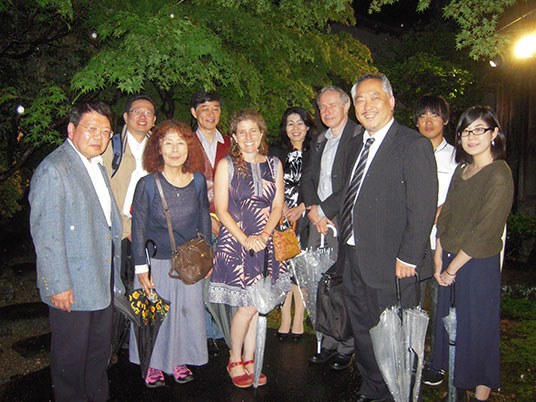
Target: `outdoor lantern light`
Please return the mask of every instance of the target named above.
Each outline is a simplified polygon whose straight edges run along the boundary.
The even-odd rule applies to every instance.
[[[527,58],[535,56],[536,51],[536,33],[532,33],[524,37],[518,41],[516,45],[514,50],[516,57],[521,58]]]
[[[494,68],[499,66],[502,64],[503,60],[501,56],[502,55],[498,55],[493,58],[494,59],[489,60],[489,62],[490,66]]]

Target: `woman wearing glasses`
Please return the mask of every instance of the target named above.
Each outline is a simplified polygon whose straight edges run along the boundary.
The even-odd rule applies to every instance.
[[[499,264],[502,245],[501,237],[512,203],[514,187],[511,171],[505,160],[506,140],[495,114],[489,107],[473,106],[463,113],[458,123],[455,143],[459,165],[453,176],[446,201],[437,221],[437,246],[434,259],[435,265],[435,277],[439,284],[437,318],[448,315],[451,299],[451,287],[455,281],[455,297],[457,317],[456,352],[454,383],[458,390],[458,400],[465,400],[465,390],[475,388],[475,394],[471,401],[487,401],[492,388],[499,388],[499,359],[500,325],[499,317],[501,281]],[[432,365],[435,370],[444,370],[448,368],[448,336],[443,326],[442,320],[438,319],[435,326],[436,345]]]

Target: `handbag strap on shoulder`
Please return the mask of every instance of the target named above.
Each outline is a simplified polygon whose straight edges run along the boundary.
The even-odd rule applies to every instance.
[[[271,162],[273,161],[275,165],[276,164],[277,164],[279,160],[276,156],[270,160],[267,156],[267,163],[275,183],[277,179],[277,178],[274,173]],[[288,222],[286,223],[290,223],[290,222],[285,211],[285,208],[282,208],[282,211],[283,215],[280,219],[280,223],[283,223],[283,217]],[[291,226],[293,231],[295,232],[296,221],[294,224],[289,226]]]
[[[159,179],[158,173],[153,173],[159,194],[161,198],[167,223],[170,240],[171,248],[172,252],[175,252],[176,248],[173,232],[171,220],[168,207],[167,204],[163,191],[161,183]]]

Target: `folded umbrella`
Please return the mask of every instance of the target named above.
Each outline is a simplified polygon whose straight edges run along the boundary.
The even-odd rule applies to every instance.
[[[129,293],[128,297],[130,302],[130,307],[134,315],[139,318],[139,324],[133,326],[137,344],[142,379],[146,377],[159,329],[169,310],[170,302],[160,297],[154,288],[148,294],[142,289],[135,289]],[[149,269],[149,279],[151,275],[151,263],[148,246],[152,243],[153,247],[152,257],[156,254],[156,246],[153,240],[147,240],[145,247],[146,258]]]
[[[455,283],[452,283],[451,288],[451,305],[449,310],[449,314],[442,319],[445,328],[448,334],[449,340],[449,385],[448,402],[456,402],[456,389],[454,385],[454,369],[455,363],[456,341],[457,320],[455,304]]]
[[[260,375],[262,370],[266,338],[267,322],[267,315],[278,305],[285,299],[288,289],[281,289],[277,283],[272,283],[272,278],[267,276],[268,268],[268,250],[264,249],[264,268],[262,277],[253,285],[248,287],[248,291],[259,314],[256,331],[256,341],[253,385],[256,389],[259,384]]]

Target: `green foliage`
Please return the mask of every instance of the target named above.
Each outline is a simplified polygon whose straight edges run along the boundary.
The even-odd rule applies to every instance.
[[[536,304],[532,301],[527,298],[519,298],[503,297],[501,305],[501,315],[503,319],[505,318],[511,320],[536,320]]]
[[[528,215],[522,212],[516,212],[509,215],[507,223],[507,234],[506,249],[505,253],[508,259],[515,261],[523,261],[531,251],[526,249],[525,244],[528,241],[536,239],[536,218]]]
[[[454,47],[454,36],[448,26],[440,27],[429,25],[419,30],[411,31],[399,38],[391,40],[387,46],[380,51],[375,58],[375,65],[388,76],[392,84],[396,101],[395,113],[397,118],[408,126],[413,127],[412,114],[414,104],[422,96],[426,94],[433,94],[443,96],[450,106],[451,112],[451,125],[455,125],[458,116],[468,107],[476,103],[478,94],[477,87],[478,80],[475,71],[475,63],[467,60],[463,54],[456,54]]]
[[[224,96],[223,127],[230,114],[239,108],[250,107],[258,110],[266,119],[271,133],[275,133],[281,115],[289,105],[299,105],[313,111],[311,101],[319,87],[336,82],[348,86],[362,72],[370,69],[370,55],[367,48],[347,34],[334,34],[325,29],[329,21],[349,22],[353,19],[350,1],[339,0],[310,1],[256,1],[238,0],[218,1],[198,0],[179,2],[161,0],[158,7],[148,7],[146,1],[131,1],[127,11],[121,1],[106,1],[106,7],[92,8],[86,26],[97,33],[99,50],[84,68],[73,76],[72,89],[85,95],[112,86],[127,94],[143,91],[156,92],[166,116],[189,120],[189,96],[198,89],[217,89]]]
[[[459,31],[456,36],[456,45],[457,49],[470,48],[469,56],[475,60],[492,57],[503,52],[506,45],[510,39],[508,35],[497,33],[498,21],[508,7],[510,7],[523,0],[451,0],[443,8],[443,14],[444,18],[454,20],[459,27]],[[393,4],[399,0],[372,0],[370,7],[369,12],[380,12],[383,6]],[[419,0],[417,7],[417,11],[421,12],[425,10],[430,6],[431,0]]]

